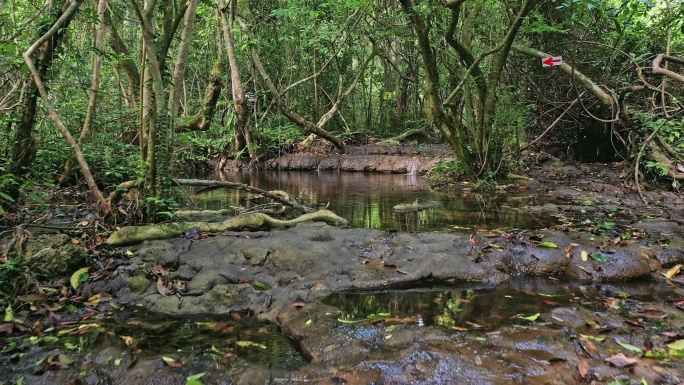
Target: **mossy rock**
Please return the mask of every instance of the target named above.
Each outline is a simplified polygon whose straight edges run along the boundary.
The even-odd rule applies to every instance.
[[[66,244],[57,248],[47,247],[30,256],[26,263],[30,271],[39,277],[47,279],[53,279],[68,276],[75,271],[87,265],[86,254],[82,246],[71,244]]]
[[[141,294],[145,292],[152,282],[146,277],[141,274],[131,277],[129,281],[129,285],[132,292],[136,294]]]

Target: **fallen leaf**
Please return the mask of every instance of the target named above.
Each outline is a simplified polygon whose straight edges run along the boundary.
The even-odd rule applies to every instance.
[[[556,244],[552,242],[546,241],[538,244],[539,247],[550,248],[558,248],[557,244]]]
[[[623,353],[618,353],[614,355],[605,359],[605,360],[615,366],[620,368],[632,365],[636,363],[637,363],[637,359],[633,358],[626,357]]]
[[[679,264],[677,264],[668,270],[665,275],[666,279],[670,279],[672,278],[679,273],[683,265]]]
[[[639,353],[643,353],[643,349],[640,347],[635,346],[627,343],[624,343],[618,340],[616,340],[617,343],[624,348],[633,352]]]
[[[592,253],[591,256],[591,258],[598,262],[603,263],[608,262],[609,258],[604,255],[600,253]]]
[[[240,347],[257,347],[263,349],[267,349],[267,347],[266,345],[250,341],[236,341],[236,345]]]
[[[13,334],[13,328],[14,324],[12,323],[2,323],[4,324],[0,324],[0,333],[6,333],[10,335]]]
[[[165,356],[162,356],[162,359],[165,364],[170,367],[176,368],[180,368],[183,367],[183,363],[174,359],[174,358],[169,357]]]
[[[580,344],[583,350],[591,357],[596,357],[596,347],[594,343],[592,341],[584,339],[580,339]]]
[[[15,319],[15,315],[13,309],[11,305],[8,305],[5,309],[4,323],[5,322],[13,322]]]
[[[603,342],[606,338],[607,337],[600,337],[592,336],[588,335],[580,334],[581,338],[582,338],[589,341]]]
[[[164,282],[164,279],[161,277],[159,277],[156,284],[158,291],[162,296],[166,296],[168,294],[168,290]]]
[[[528,316],[520,316],[516,317],[518,318],[530,321],[536,321],[539,316],[541,315],[540,313],[536,313],[536,314]]]
[[[582,378],[586,378],[589,373],[589,366],[587,362],[588,361],[582,360],[578,363],[577,368],[579,373],[581,377]]]
[[[676,340],[676,341],[666,345],[669,348],[675,350],[684,350],[684,339],[679,339],[681,340]]]
[[[588,261],[588,255],[587,251],[583,250],[581,252],[581,258],[583,262],[584,260],[584,262]]]
[[[73,288],[76,289],[80,286],[80,284],[88,280],[88,275],[89,267],[85,267],[80,269],[73,273],[70,279],[70,282]]]

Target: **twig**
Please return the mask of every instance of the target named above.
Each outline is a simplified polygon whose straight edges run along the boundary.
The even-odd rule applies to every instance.
[[[570,104],[557,118],[553,123],[546,128],[546,130],[535,139],[529,143],[521,147],[520,151],[524,150],[532,145],[538,141],[549,132],[552,128],[556,126],[557,124],[565,114],[569,112],[569,111],[578,101],[580,97],[584,95],[585,91],[576,98]]]
[[[667,120],[663,120],[653,131],[645,140],[637,155],[635,162],[634,171],[634,179],[638,194],[644,203],[649,204],[642,192],[639,181],[639,170],[640,160],[644,153],[647,145],[650,142]]]

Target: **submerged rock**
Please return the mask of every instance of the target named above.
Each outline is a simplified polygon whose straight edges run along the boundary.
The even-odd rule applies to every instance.
[[[394,211],[400,213],[430,209],[431,208],[442,207],[441,202],[420,199],[416,199],[413,203],[404,203],[393,206]]]

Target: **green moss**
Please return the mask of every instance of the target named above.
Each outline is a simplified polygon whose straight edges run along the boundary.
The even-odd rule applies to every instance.
[[[139,294],[145,292],[151,283],[149,279],[143,275],[136,275],[129,280],[129,284],[131,288],[132,292]]]

